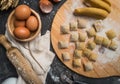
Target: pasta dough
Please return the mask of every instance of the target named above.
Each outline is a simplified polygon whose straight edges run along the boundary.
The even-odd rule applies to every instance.
[[[93,50],[96,46],[95,42],[91,40],[89,40],[87,44],[87,48]]]
[[[76,49],[80,50],[83,50],[85,47],[85,42],[77,42],[75,43]]]
[[[92,51],[91,50],[86,48],[86,49],[83,50],[83,52],[84,56],[89,57]]]
[[[97,54],[92,52],[89,57],[89,60],[94,61],[96,61],[97,57],[98,57]]]
[[[85,41],[87,37],[86,33],[80,32],[79,33],[79,41],[84,42],[85,42]]]
[[[85,19],[79,19],[77,20],[78,24],[78,28],[81,29],[86,28],[87,22]]]
[[[115,50],[116,50],[118,46],[117,42],[112,40],[110,45],[109,46],[110,49]]]
[[[112,39],[116,37],[116,35],[115,31],[111,29],[110,31],[109,29],[106,33],[107,37],[110,39]]]
[[[72,32],[70,36],[70,40],[71,42],[75,42],[78,41],[78,32]]]
[[[60,31],[61,29],[61,33],[64,34],[68,34],[70,29],[69,30],[69,25],[62,25]]]
[[[89,71],[93,70],[93,66],[91,62],[87,61],[89,62],[83,63],[84,69],[85,71]]]
[[[104,27],[102,21],[103,20],[98,20],[93,24],[93,28],[94,27],[96,32],[97,32],[101,31]]]
[[[69,43],[67,42],[69,41],[60,41],[58,42],[58,46],[61,50],[62,49],[68,48]]]
[[[88,37],[92,37],[96,35],[95,29],[93,28],[89,28],[91,29],[87,30]]]
[[[94,40],[96,44],[101,45],[103,40],[103,37],[96,35]]]
[[[70,30],[73,31],[77,31],[77,21],[74,21],[70,23]]]
[[[75,50],[74,53],[74,57],[77,58],[81,58],[82,56],[82,51],[80,50]]]
[[[111,42],[108,38],[103,38],[102,45],[105,47],[109,47],[109,46]]]
[[[102,21],[103,20],[98,20],[92,25],[90,29],[88,28],[87,30],[87,23],[84,19],[79,19],[76,21],[72,21],[67,25],[61,25],[61,27],[59,31],[58,32],[62,33],[58,35],[58,39],[65,39],[63,40],[58,42],[59,50],[58,55],[61,54],[61,57],[63,62],[71,67],[71,65],[73,66],[72,69],[74,68],[74,70],[82,70],[89,71],[93,70],[93,64],[91,63],[94,63],[98,61],[100,61],[100,59],[97,60],[99,53],[98,55],[96,51],[100,51],[101,54],[106,54],[100,50],[102,49],[104,52],[104,49],[98,47],[100,46],[105,47],[107,48],[115,51],[116,50],[118,46],[117,42],[113,40],[116,36],[116,35],[115,31],[111,29],[106,32],[102,31],[104,28]],[[106,36],[104,37],[100,36],[103,35],[106,34]],[[107,30],[106,28],[105,31]],[[85,27],[86,29],[84,29]],[[96,46],[97,44],[97,48]],[[91,23],[90,24],[91,26]],[[101,31],[103,32],[100,32]],[[83,60],[84,59],[86,60]],[[83,69],[80,69],[81,68]]]
[[[64,52],[63,51],[62,56],[63,61],[68,61],[72,58],[70,58],[70,54],[68,52]]]
[[[76,67],[81,67],[81,59],[73,59],[73,66]]]

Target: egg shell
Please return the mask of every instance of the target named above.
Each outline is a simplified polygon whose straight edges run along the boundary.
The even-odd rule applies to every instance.
[[[13,32],[16,37],[20,39],[26,39],[30,37],[30,31],[25,27],[18,27],[16,28],[15,28]]]
[[[52,0],[55,2],[60,2],[62,0]]]
[[[25,25],[25,20],[15,20],[14,22],[14,26],[17,27],[24,27]]]
[[[37,30],[38,28],[39,23],[38,22],[37,18],[34,16],[30,16],[26,21],[26,26],[31,32],[32,30],[32,32]]]
[[[15,12],[15,17],[20,20],[24,20],[28,18],[31,14],[31,10],[29,6],[25,5],[18,5],[20,6],[16,7]]]

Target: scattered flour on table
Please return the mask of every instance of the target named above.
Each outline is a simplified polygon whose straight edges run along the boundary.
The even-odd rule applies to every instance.
[[[117,80],[120,82],[120,79]]]
[[[106,36],[105,32],[111,29],[112,29],[116,32],[117,36],[114,40],[117,42],[118,46],[117,50],[115,51],[111,51],[113,50],[107,49],[105,47],[105,50],[103,54],[101,52],[100,54],[97,48],[97,51],[99,56],[98,59],[99,62],[104,64],[105,63],[112,62],[110,61],[114,62],[117,61],[120,57],[120,42],[119,38],[120,34],[120,31],[117,30],[120,30],[120,26],[119,23],[116,22],[109,18],[108,18],[104,20],[103,19],[103,24],[104,28],[101,32],[97,33],[97,34],[101,36],[106,37]]]
[[[77,8],[85,6],[83,5],[81,0],[72,0],[72,2],[67,2],[68,6],[69,6],[69,10],[65,10],[64,12],[66,17],[66,20],[64,24],[68,24],[69,21],[77,20],[77,19],[73,14],[74,9]]]
[[[28,5],[30,4],[26,2],[28,1],[24,1],[23,3]]]

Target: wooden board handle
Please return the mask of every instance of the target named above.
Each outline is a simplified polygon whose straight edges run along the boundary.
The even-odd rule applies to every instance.
[[[4,35],[0,35],[0,44],[1,44],[6,48],[7,52],[7,56],[8,58],[12,63],[15,67],[18,72],[21,76],[26,82],[28,84],[42,84],[42,82],[38,77],[37,75],[32,68],[30,64],[24,57],[20,51],[16,48],[11,46],[11,45],[8,41]]]

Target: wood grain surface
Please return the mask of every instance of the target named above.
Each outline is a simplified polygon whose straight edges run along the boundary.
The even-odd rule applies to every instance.
[[[69,34],[65,35],[61,34],[60,30],[60,26],[64,24],[68,24],[72,21],[74,21],[79,18],[79,19],[82,18],[86,19],[88,22],[88,24],[94,23],[96,20],[92,18],[84,17],[77,17],[73,15],[73,12],[75,8],[85,7],[82,2],[84,0],[67,0],[64,4],[58,11],[53,21],[51,32],[51,39],[53,47],[58,57],[61,61],[64,64],[70,69],[75,72],[81,75],[88,77],[96,78],[100,78],[112,76],[120,76],[120,23],[119,25],[120,19],[120,8],[119,3],[120,5],[120,0],[110,0],[112,5],[112,11],[108,16],[107,18],[103,20],[104,25],[106,29],[102,32],[105,32],[111,28],[115,30],[117,34],[117,37],[115,39],[118,43],[118,49],[115,51],[114,51],[104,48],[104,53],[100,53],[99,50],[100,46],[97,46],[97,47],[94,51],[98,53],[98,54],[99,55],[97,60],[94,64],[93,62],[94,70],[87,72],[84,71],[83,68],[73,68],[72,63],[72,58],[69,62],[63,62],[61,54],[62,52],[66,51],[70,52],[71,59],[72,57],[73,59],[73,50],[75,49],[75,45],[72,43],[70,43],[70,45],[68,49],[59,49],[58,46],[58,41],[63,40],[69,40]]]

